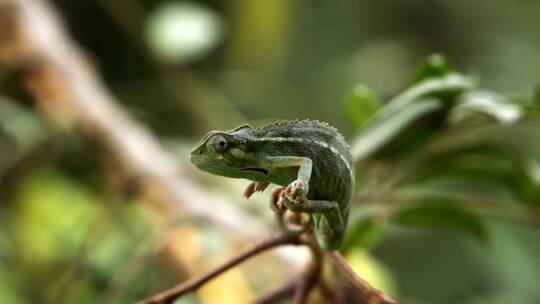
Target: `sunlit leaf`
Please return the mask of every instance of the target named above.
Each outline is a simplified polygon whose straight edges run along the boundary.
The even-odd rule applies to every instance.
[[[12,101],[0,95],[0,129],[6,134],[16,143],[19,148],[27,148],[44,139],[46,135],[46,130],[39,118],[39,116],[17,105]]]
[[[389,269],[381,262],[379,261],[367,251],[356,248],[348,252],[345,257],[349,265],[354,271],[371,285],[377,289],[381,290],[390,295],[395,295],[397,290],[396,280]]]
[[[414,122],[424,116],[437,111],[443,109],[442,101],[434,98],[429,98],[411,104],[405,107],[400,111],[384,113],[364,129],[361,134],[354,139],[351,150],[354,160],[360,160],[366,158],[390,142],[396,136]]]
[[[428,138],[444,120],[444,115],[448,108],[453,105],[456,96],[473,88],[474,84],[470,78],[456,73],[451,73],[439,78],[429,78],[410,88],[392,100],[371,118],[363,130],[354,140],[352,146],[352,155],[357,160],[365,159],[391,142],[395,138],[399,139],[385,149],[387,153],[397,147],[406,151],[411,150]],[[416,128],[409,128],[415,123],[420,123]],[[403,147],[404,142],[410,147]],[[405,132],[409,136],[404,136]]]
[[[384,236],[387,223],[384,219],[373,215],[366,212],[362,213],[358,213],[351,215],[347,232],[346,238],[340,249],[343,253],[355,247],[371,248],[377,244],[382,238]]]
[[[452,114],[459,120],[466,118],[482,113],[486,114],[496,119],[501,123],[508,124],[514,123],[523,117],[524,111],[522,107],[512,102],[507,98],[501,95],[486,91],[472,91],[474,92],[469,92],[460,97],[459,105],[454,108]]]
[[[427,57],[423,63],[419,67],[413,77],[412,83],[415,84],[420,82],[426,79],[434,77],[441,77],[449,73],[451,69],[450,65],[447,59],[441,54],[434,54]]]
[[[459,126],[459,128],[451,128],[439,133],[436,137],[420,150],[416,157],[427,159],[458,153],[477,151],[481,153],[496,154],[501,157],[511,157],[515,160],[522,158],[529,158],[540,160],[540,122],[536,119],[529,119],[525,118],[518,124],[506,125],[490,121]]]
[[[42,171],[29,176],[20,186],[17,193],[17,204],[18,208],[15,216],[20,217],[14,222],[18,226],[14,227],[22,254],[20,258],[30,263],[47,263],[55,259],[66,258],[74,254],[80,241],[87,228],[93,211],[91,194],[77,184],[70,181],[65,177],[56,172]]]
[[[533,99],[534,109],[539,110],[540,110],[540,84],[538,84],[535,89]]]
[[[186,295],[185,295],[176,299],[173,303],[174,304],[201,304],[201,300],[199,298],[196,294],[188,294]]]
[[[369,118],[380,108],[380,101],[377,95],[374,91],[367,87],[363,85],[358,85],[349,92],[346,98],[346,102],[345,109],[347,117],[352,124],[358,129],[361,129]]]
[[[77,302],[84,303],[95,302],[97,284],[102,284],[103,277],[112,278],[118,270],[133,254],[133,249],[136,245],[136,236],[148,233],[146,218],[152,218],[151,212],[145,208],[142,213],[139,204],[127,204],[116,211],[111,205],[110,214],[102,211],[107,202],[99,200],[86,186],[55,170],[42,170],[35,172],[24,179],[17,188],[15,201],[17,207],[13,214],[10,228],[13,232],[19,262],[29,269],[26,275],[33,276],[35,271],[39,271],[48,276],[48,282],[41,285],[53,295],[56,287],[67,285],[76,290],[72,295],[81,298]],[[62,281],[65,275],[71,275],[72,262],[77,259],[84,259],[85,267],[89,267],[92,271],[86,273],[70,284]],[[90,296],[86,302],[81,299],[84,295]]]
[[[536,160],[531,159],[527,159],[523,165],[527,174],[530,178],[533,183],[540,188],[540,162]]]
[[[13,277],[14,273],[6,269],[0,269],[0,303],[9,303],[11,304],[28,303],[22,299],[21,294],[16,286],[15,281]]]
[[[390,101],[381,111],[385,112],[400,110],[403,106],[427,96],[433,96],[441,98],[446,101],[449,97],[452,102],[454,97],[458,94],[465,92],[474,88],[475,84],[471,78],[457,73],[448,73],[442,77],[436,78],[429,78],[411,87]]]
[[[148,17],[145,29],[146,38],[150,47],[155,53],[158,58],[174,63],[181,63],[196,60],[204,57],[222,41],[224,34],[224,23],[220,15],[209,7],[197,2],[168,2],[157,6],[157,7]]]

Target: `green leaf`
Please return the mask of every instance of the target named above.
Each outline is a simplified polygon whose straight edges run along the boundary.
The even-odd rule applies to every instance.
[[[441,54],[434,54],[427,57],[423,63],[419,67],[413,77],[412,83],[415,84],[420,82],[428,78],[437,77],[441,77],[447,75],[451,71],[451,67],[447,59]]]
[[[34,113],[18,105],[13,101],[1,95],[0,96],[0,130],[21,149],[30,148],[47,137],[47,129],[36,113]]]
[[[533,108],[537,110],[540,110],[540,83],[536,85],[533,97]]]
[[[352,153],[355,160],[362,160],[378,152],[381,156],[390,154],[394,155],[398,152],[409,152],[415,149],[435,132],[445,119],[446,110],[454,104],[456,96],[473,88],[474,84],[470,78],[456,73],[449,73],[443,77],[427,79],[407,90],[392,100],[371,118],[360,135],[353,140]]]
[[[361,160],[370,156],[389,143],[393,138],[398,137],[400,133],[404,132],[406,128],[422,117],[443,109],[442,101],[434,98],[429,98],[415,103],[403,108],[402,111],[385,113],[371,124],[367,126],[363,132],[353,140],[351,151],[352,156],[356,160]]]
[[[474,81],[469,77],[456,73],[449,73],[441,78],[429,78],[411,87],[390,101],[383,111],[396,111],[402,108],[403,106],[427,96],[432,96],[441,98],[446,101],[454,102],[454,97],[459,94],[470,90],[475,87]]]
[[[345,258],[352,270],[356,273],[362,273],[362,278],[369,282],[373,286],[381,290],[387,294],[394,295],[396,294],[397,288],[396,279],[390,269],[385,266],[385,264],[380,261],[366,250],[355,248],[346,254]]]
[[[451,150],[444,154],[424,160],[420,163],[416,160],[408,164],[403,162],[398,170],[411,172],[402,184],[420,184],[425,188],[443,189],[461,196],[473,196],[480,195],[491,201],[498,200],[506,202],[527,203],[536,203],[540,201],[540,173],[538,161],[520,155],[512,150],[486,146],[480,143],[478,147],[461,150]],[[470,198],[473,203],[478,199]]]
[[[521,182],[517,183],[521,190],[519,193],[523,199],[527,202],[531,202],[536,205],[540,205],[540,162],[536,160],[532,159],[527,159],[522,162],[521,167],[524,173],[520,176],[521,178]]]
[[[513,102],[507,98],[501,95],[486,91],[472,91],[464,94],[460,99],[459,105],[453,109],[452,115],[458,120],[474,117],[481,113],[494,118],[501,123],[506,124],[510,124],[515,123],[523,117],[525,113],[523,108],[519,105]]]
[[[13,280],[16,275],[13,271],[7,267],[1,268],[2,265],[0,263],[0,303],[9,303],[13,304],[24,303],[29,303],[22,300],[22,293],[18,292],[20,290],[17,285],[17,280]]]
[[[367,248],[373,248],[382,238],[386,231],[387,223],[385,219],[375,216],[367,214],[360,215],[359,213],[351,217],[346,239],[341,247],[341,252],[347,252],[351,249],[360,247]]]
[[[485,226],[480,217],[469,211],[461,204],[457,201],[438,199],[433,199],[420,202],[413,207],[409,207],[398,210],[395,216],[397,222],[404,225],[421,227],[431,229],[439,229],[453,231],[465,234],[473,237],[482,242],[486,242],[488,238],[488,234]]]
[[[426,158],[431,158],[439,156],[462,152],[480,148],[488,148],[491,152],[500,151],[498,152],[509,151],[516,157],[525,157],[540,160],[540,120],[530,119],[524,119],[520,123],[509,125],[505,125],[492,122],[488,122],[464,125],[457,128],[449,129],[441,133],[419,152],[421,157]]]
[[[352,89],[346,97],[346,102],[345,107],[346,115],[349,120],[358,130],[362,128],[365,124],[367,120],[375,114],[380,107],[380,101],[376,93],[371,89],[363,85],[358,85]]]

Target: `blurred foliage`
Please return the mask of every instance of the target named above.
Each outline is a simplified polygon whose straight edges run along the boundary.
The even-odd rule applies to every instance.
[[[179,62],[192,61],[200,58],[204,58],[221,39],[223,35],[224,27],[219,15],[207,8],[195,3],[181,3],[171,2],[157,8],[148,18],[148,25],[144,28],[148,31],[146,35],[150,47],[154,50],[157,57],[167,60],[173,63]]]
[[[239,124],[279,118],[310,118],[328,121],[349,137],[357,169],[357,191],[347,239],[342,248],[352,267],[378,287],[392,294],[429,303],[538,303],[540,275],[540,114],[540,71],[539,1],[319,1],[283,0],[245,1],[55,0],[72,34],[85,49],[125,108],[167,142],[180,147],[180,158],[185,161],[187,148],[208,129],[233,127]],[[131,303],[197,274],[238,251],[245,243],[219,227],[155,208],[148,198],[127,191],[111,160],[92,140],[75,133],[66,134],[47,119],[23,87],[16,72],[0,66],[0,303]],[[184,303],[243,303],[290,277],[290,270],[270,256],[262,256],[180,301]],[[242,204],[255,215],[254,208],[238,198],[246,182],[192,175],[232,204]],[[337,289],[342,287],[340,279],[329,274],[328,285]],[[265,204],[260,211],[268,216]]]
[[[355,212],[363,215],[353,215],[349,235],[342,250],[348,252],[359,246],[372,248],[398,227],[420,227],[434,231],[443,230],[470,236],[480,241],[482,247],[493,251],[494,243],[504,241],[492,231],[501,229],[497,221],[524,225],[536,230],[539,225],[540,183],[538,178],[540,154],[540,113],[537,108],[528,106],[534,102],[510,99],[500,94],[479,89],[471,77],[455,73],[443,55],[432,55],[421,64],[413,78],[412,86],[386,104],[365,121],[357,122],[362,129],[353,142],[352,153],[358,164],[359,177],[358,206],[374,205]],[[538,300],[538,293],[530,288],[520,293],[507,286],[498,295],[511,303],[523,302],[532,303]],[[505,274],[490,277],[495,281],[506,281]],[[443,301],[440,294],[431,294],[431,301]],[[515,253],[528,251],[525,243]],[[506,256],[510,259],[500,263],[512,264],[515,257]],[[483,303],[500,303],[495,300],[487,299]],[[539,273],[528,273],[538,280]],[[368,105],[365,116],[373,111]],[[352,112],[362,109],[349,107]],[[366,210],[371,211],[372,216],[366,215]],[[354,96],[356,87],[349,96]],[[419,297],[423,294],[419,287]]]
[[[411,87],[389,102],[371,117],[353,143],[352,150],[353,156],[359,163],[361,193],[366,193],[362,198],[380,206],[378,213],[387,212],[386,217],[396,217],[397,223],[455,230],[467,233],[485,242],[488,235],[480,218],[492,208],[506,208],[510,211],[513,204],[529,205],[535,209],[540,203],[540,184],[535,176],[540,155],[537,142],[540,138],[540,127],[539,112],[533,109],[526,111],[524,106],[496,93],[480,91],[469,77],[453,72],[447,60],[442,55],[434,55],[427,58],[417,71]],[[362,220],[364,224],[357,227],[361,233],[350,233],[362,243],[366,235],[377,234],[382,229],[371,221]],[[533,216],[516,217],[503,209],[499,216],[510,216],[506,219],[538,225],[537,209],[532,210]],[[370,187],[362,190],[367,183]]]
[[[381,102],[375,92],[367,87],[362,85],[358,85],[352,90],[346,98],[346,106],[345,111],[350,122],[354,125],[360,130],[364,127],[364,125],[368,119],[372,115],[379,110]]]

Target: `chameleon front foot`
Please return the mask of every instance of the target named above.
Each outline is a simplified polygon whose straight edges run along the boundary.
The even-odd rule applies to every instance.
[[[306,186],[301,180],[296,180],[291,183],[285,188],[284,195],[286,199],[282,201],[288,209],[294,212],[303,212],[304,207],[307,203],[306,192]]]

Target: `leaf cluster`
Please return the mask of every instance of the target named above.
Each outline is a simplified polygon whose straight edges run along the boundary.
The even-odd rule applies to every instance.
[[[505,220],[530,225],[539,225],[538,210],[540,201],[540,127],[538,93],[528,100],[516,100],[501,94],[481,89],[477,77],[456,72],[444,56],[437,54],[427,58],[411,78],[410,86],[388,102],[382,103],[373,91],[362,85],[353,88],[347,97],[347,116],[358,131],[351,148],[357,169],[357,195],[355,203],[360,211],[353,215],[350,233],[343,250],[356,246],[372,246],[380,240],[389,224],[449,230],[469,235],[485,243],[490,238],[484,222],[489,219]]]

